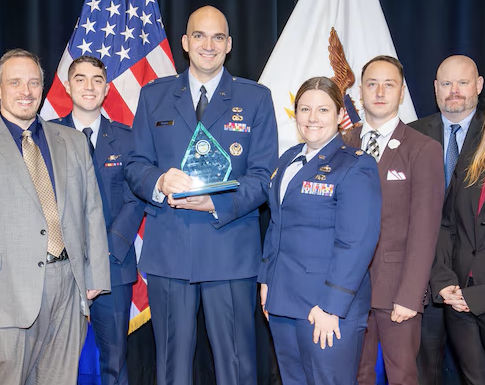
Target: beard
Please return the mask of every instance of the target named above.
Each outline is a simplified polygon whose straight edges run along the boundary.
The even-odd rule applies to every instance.
[[[438,106],[441,111],[449,113],[461,113],[465,111],[470,111],[477,107],[478,101],[478,95],[468,97],[462,96],[448,97],[444,99],[440,99],[438,102]]]

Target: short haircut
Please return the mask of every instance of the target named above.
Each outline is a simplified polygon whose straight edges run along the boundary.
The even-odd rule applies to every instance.
[[[311,90],[319,90],[323,91],[328,94],[334,103],[337,109],[337,114],[341,108],[344,108],[344,104],[342,94],[339,88],[334,81],[326,77],[314,77],[305,81],[300,87],[295,97],[294,107],[295,115],[297,114],[297,109],[298,103],[301,97],[306,91]]]
[[[100,60],[92,56],[87,55],[83,55],[74,60],[69,67],[68,72],[68,80],[70,80],[75,70],[77,65],[83,63],[89,63],[95,67],[101,69],[104,77],[107,82],[107,76],[106,69],[104,63]]]
[[[382,61],[387,62],[395,66],[398,70],[401,78],[402,84],[404,84],[404,74],[403,67],[399,60],[393,57],[386,55],[380,55],[375,57],[369,61],[363,66],[361,78],[363,82],[364,74],[369,65],[375,62]]]
[[[40,73],[42,87],[44,83],[44,72],[41,65],[39,57],[33,53],[23,49],[17,48],[16,49],[12,49],[6,52],[0,59],[0,81],[1,83],[4,64],[10,59],[15,58],[27,58],[32,60],[38,66]]]

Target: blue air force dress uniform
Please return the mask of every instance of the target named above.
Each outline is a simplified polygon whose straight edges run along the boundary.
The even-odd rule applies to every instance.
[[[126,360],[127,340],[129,321],[129,311],[131,302],[133,283],[137,280],[136,257],[133,243],[144,214],[145,203],[133,195],[124,177],[124,168],[128,158],[128,154],[133,146],[133,133],[131,128],[118,122],[110,121],[102,115],[93,156],[93,161],[103,204],[103,209],[107,231],[110,256],[110,266],[112,291],[110,295],[101,295],[94,300],[91,309],[91,320],[94,331],[96,343],[100,352],[100,371],[103,384],[128,384],[128,377]],[[75,128],[72,113],[54,122]]]
[[[355,384],[370,305],[371,291],[368,269],[377,243],[380,231],[381,193],[377,165],[374,159],[359,149],[345,146],[341,136],[337,135],[300,169],[290,181],[283,197],[280,196],[281,181],[288,167],[302,150],[303,144],[295,146],[282,155],[273,174],[269,191],[269,201],[271,212],[271,221],[265,240],[263,257],[258,281],[267,284],[269,289],[266,304],[283,382],[285,385],[320,384]],[[334,339],[334,347],[323,350],[312,342],[313,328],[307,318],[311,310],[316,304],[326,312],[340,316],[341,340]]]
[[[126,174],[133,192],[148,202],[144,242],[139,268],[148,274],[148,291],[157,348],[158,384],[187,384],[191,382],[196,330],[196,312],[202,295],[208,335],[214,355],[217,382],[221,384],[256,384],[254,315],[256,296],[256,281],[261,255],[261,248],[258,207],[267,200],[267,190],[271,173],[277,158],[277,131],[272,99],[268,89],[252,81],[233,77],[225,70],[201,120],[205,127],[231,157],[232,169],[229,179],[237,179],[240,183],[239,190],[212,195],[217,217],[208,212],[174,209],[165,200],[161,203],[153,200],[154,189],[160,176],[171,168],[180,169],[182,160],[198,123],[189,86],[189,69],[182,74],[156,80],[142,89],[134,124],[136,130],[135,149],[127,165]],[[179,289],[186,294],[176,293]]]

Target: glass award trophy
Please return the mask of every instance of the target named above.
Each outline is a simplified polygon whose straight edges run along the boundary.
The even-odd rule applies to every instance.
[[[227,153],[217,141],[207,130],[200,121],[199,122],[188,146],[184,157],[181,164],[181,169],[192,178],[193,182],[192,189],[185,192],[172,194],[174,199],[182,198],[190,196],[201,195],[237,189],[240,183],[234,180],[227,181],[232,169],[230,156]]]

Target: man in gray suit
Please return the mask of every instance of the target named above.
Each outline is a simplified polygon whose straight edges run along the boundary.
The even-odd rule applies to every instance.
[[[42,98],[43,74],[38,58],[29,52],[17,49],[6,52],[0,61],[0,293],[0,383],[12,385],[23,384],[76,384],[78,361],[84,339],[89,311],[89,302],[100,293],[110,289],[109,262],[106,231],[100,195],[90,154],[84,135],[72,129],[44,121],[36,115]]]

